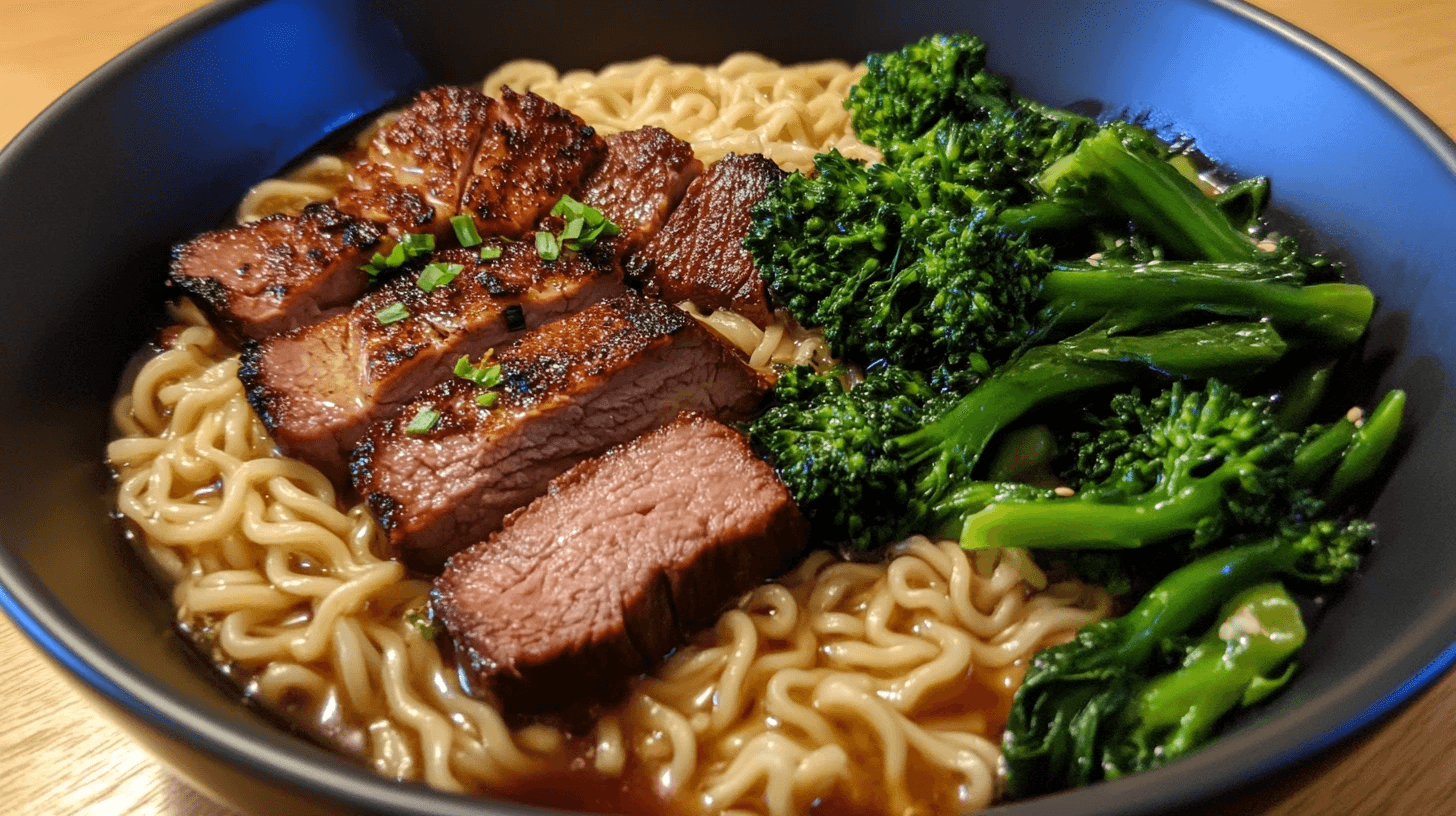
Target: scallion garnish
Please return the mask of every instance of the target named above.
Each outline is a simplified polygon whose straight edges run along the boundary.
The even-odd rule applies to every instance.
[[[413,435],[422,435],[434,429],[441,417],[441,412],[430,406],[425,406],[420,409],[404,429],[406,434]]]
[[[426,641],[432,641],[437,631],[437,626],[431,618],[429,612],[421,609],[412,609],[405,613],[404,619],[406,623],[415,629]]]
[[[431,252],[434,247],[434,235],[427,233],[406,234],[391,250],[388,256],[375,252],[369,263],[361,267],[371,278],[375,278],[388,269],[397,268],[409,260]]]
[[[545,231],[536,233],[535,242],[538,254],[543,260],[553,261],[560,257],[561,245],[555,235]]]
[[[409,317],[410,313],[402,302],[396,301],[381,309],[375,312],[376,319],[382,324],[387,325],[401,321]]]
[[[566,220],[584,217],[584,210],[589,208],[569,195],[563,195],[553,207],[550,213]]]
[[[476,227],[473,218],[468,214],[463,213],[449,219],[457,238],[462,247],[471,247],[481,244],[483,240]]]
[[[480,251],[480,258],[483,260],[492,260],[501,257],[503,249],[499,246],[484,246]]]
[[[401,240],[399,246],[404,248],[406,259],[412,258],[431,251],[435,248],[435,236],[430,233],[420,233],[418,234],[406,234]]]
[[[471,364],[468,356],[463,356],[458,360],[454,370],[454,374],[484,388],[490,388],[499,384],[501,368],[499,364],[487,365],[493,353],[488,351],[482,358],[479,366]]]
[[[488,350],[482,357],[479,365],[471,364],[468,356],[462,356],[457,362],[454,369],[454,374],[487,390],[476,396],[476,404],[487,409],[496,401],[498,394],[489,390],[501,382],[501,368],[499,364],[488,365],[493,353]]]
[[[450,284],[464,269],[463,264],[448,264],[441,262],[437,262],[426,265],[416,280],[416,286],[426,292],[431,292],[436,288]]]
[[[559,255],[561,246],[574,251],[580,251],[590,247],[601,237],[615,235],[620,232],[620,228],[608,219],[598,210],[564,194],[553,207],[550,214],[563,218],[564,224],[554,256],[548,257],[545,253],[541,253],[542,257],[550,260]],[[537,233],[538,251],[542,243],[541,234]]]

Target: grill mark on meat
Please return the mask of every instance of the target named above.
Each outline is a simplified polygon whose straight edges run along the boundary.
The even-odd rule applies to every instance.
[[[571,191],[599,164],[607,151],[604,139],[574,114],[532,93],[520,94],[503,87],[498,105],[499,115],[492,118],[472,159],[469,175],[462,182],[457,211],[471,215],[480,233],[515,237],[531,229],[564,193]]]
[[[427,293],[417,287],[413,268],[360,299],[349,311],[309,327],[265,339],[248,347],[239,373],[254,407],[284,452],[316,466],[338,484],[347,484],[347,457],[369,423],[391,416],[420,391],[448,378],[461,354],[476,358],[533,328],[625,290],[618,276],[590,265],[568,252],[552,263],[541,259],[530,241],[506,242],[494,239],[487,244],[502,249],[500,258],[482,261],[476,249],[448,249],[435,254],[430,261],[464,267],[452,283]],[[411,317],[388,325],[380,323],[375,313],[394,303],[402,303]],[[512,327],[517,317],[524,327]]]
[[[245,225],[208,232],[174,248],[170,269],[171,281],[206,304],[229,329],[244,337],[261,337],[307,324],[345,308],[368,287],[369,276],[360,269],[383,238],[383,231],[373,224],[353,218],[328,204],[314,203],[297,215],[277,214]]]
[[[659,128],[649,126],[606,137],[606,157],[582,185],[580,200],[598,210],[621,229],[620,234],[600,239],[590,252],[597,263],[619,265],[622,258],[638,249],[659,230],[682,198],[691,182],[702,173],[702,164],[693,153],[690,145]],[[563,224],[561,218],[549,217],[544,227],[558,232]]]
[[[498,402],[488,410],[476,406],[477,387],[455,378],[420,394],[393,419],[373,425],[354,452],[351,470],[354,486],[380,518],[396,548],[414,567],[436,569],[451,552],[481,540],[498,528],[505,515],[543,492],[549,480],[578,462],[669,421],[683,410],[697,410],[730,420],[749,416],[769,384],[676,307],[631,294],[599,303],[524,336],[498,353],[502,376]],[[403,432],[409,418],[426,405],[442,413],[433,431],[414,437]]]
[[[705,309],[732,309],[764,328],[773,320],[764,284],[743,241],[752,222],[751,208],[787,176],[774,162],[759,154],[744,155],[730,154],[715,163],[689,186],[682,200],[659,232],[626,263],[628,277],[643,284],[643,291],[674,303],[686,299]]]
[[[391,122],[380,128],[351,172],[351,188],[340,192],[332,204],[311,204],[299,216],[274,215],[249,225],[208,232],[174,249],[171,280],[210,307],[238,335],[255,339],[314,323],[346,308],[368,288],[371,279],[360,269],[376,250],[386,251],[406,234],[427,232],[453,244],[450,219],[470,203],[480,234],[519,237],[599,163],[606,150],[605,141],[573,114],[533,94],[519,95],[507,90],[499,101],[470,88],[442,86],[424,91]]]
[[[493,122],[500,118],[499,102],[471,88],[443,86],[425,90],[390,123],[379,130],[369,144],[365,156],[351,172],[353,187],[337,195],[339,208],[362,218],[388,224],[398,239],[400,234],[427,231],[442,235],[449,231],[448,219],[456,214],[463,184],[475,155]]]
[[[505,527],[485,541],[452,557],[432,589],[432,606],[464,655],[474,688],[491,691],[518,715],[557,712],[620,698],[632,676],[648,669],[695,631],[709,624],[734,597],[785,569],[805,546],[804,524],[794,503],[770,466],[757,458],[739,433],[701,416],[687,415],[594,459],[584,461],[552,481],[548,492],[508,517]]]

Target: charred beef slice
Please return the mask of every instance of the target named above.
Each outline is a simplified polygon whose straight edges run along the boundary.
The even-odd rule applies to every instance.
[[[519,236],[529,230],[552,208],[561,195],[575,189],[602,160],[607,151],[605,140],[574,114],[532,93],[520,94],[503,87],[497,108],[501,114],[490,122],[461,187],[457,211],[471,215],[481,235]]]
[[[764,328],[773,320],[764,284],[743,241],[752,222],[751,208],[787,176],[773,161],[759,154],[743,155],[729,154],[713,164],[689,186],[682,200],[659,232],[627,262],[627,274],[642,284],[644,292],[674,303],[687,300],[704,309],[732,309]]]
[[[599,263],[615,265],[626,255],[636,250],[661,228],[692,182],[702,172],[702,164],[694,155],[690,145],[659,128],[649,126],[606,137],[607,156],[582,185],[580,200],[600,211],[621,230],[620,234],[601,239],[595,255]],[[553,229],[559,229],[561,219],[553,217],[546,223]]]
[[[677,307],[631,294],[602,302],[529,333],[499,352],[502,380],[497,401],[487,409],[477,405],[478,386],[455,377],[419,395],[393,418],[372,425],[355,451],[351,469],[354,487],[376,514],[397,551],[415,568],[436,571],[449,555],[498,531],[505,516],[543,493],[551,479],[581,461],[672,420],[682,411],[699,411],[724,420],[744,419],[756,408],[769,383]],[[440,419],[429,432],[409,434],[405,428],[422,410],[439,411]]]
[[[298,215],[277,214],[240,226],[208,232],[174,248],[170,271],[171,281],[204,302],[231,330],[244,337],[260,337],[312,323],[347,306],[367,288],[370,277],[359,268],[369,260],[385,233],[377,225],[348,216],[329,204],[311,204]]]
[[[552,481],[548,492],[508,517],[504,529],[454,556],[434,585],[431,604],[458,646],[477,688],[494,691],[507,710],[524,714],[544,713],[621,696],[629,678],[647,670],[694,632],[708,625],[736,596],[784,570],[805,546],[804,527],[797,508],[770,466],[755,456],[740,433],[701,416],[686,416],[597,458],[583,462]]]
[[[351,171],[352,188],[339,193],[335,199],[340,209],[364,219],[387,224],[397,238],[400,234],[430,232],[443,236],[450,229],[448,219],[457,213],[462,187],[475,155],[490,129],[503,117],[499,102],[471,88],[443,86],[423,91],[391,121],[380,128],[369,143],[364,156]]]
[[[606,154],[605,141],[574,115],[532,94],[505,93],[498,101],[469,88],[437,87],[423,92],[393,120],[379,129],[351,173],[352,187],[339,193],[333,204],[312,204],[298,216],[275,215],[247,225],[208,232],[174,250],[171,280],[199,298],[241,336],[259,338],[311,324],[349,305],[365,291],[371,280],[360,268],[377,252],[386,253],[403,234],[428,232],[453,243],[450,221],[468,202],[481,234],[518,237],[552,207],[561,194],[578,187]]]
[[[448,284],[423,292],[412,269],[363,297],[349,311],[319,323],[253,343],[245,349],[239,372],[251,403],[285,453],[313,464],[338,484],[347,485],[347,457],[370,423],[393,415],[401,405],[425,389],[448,378],[462,354],[475,360],[486,351],[503,345],[530,330],[625,290],[618,274],[599,270],[568,251],[554,261],[542,261],[530,240],[509,242],[492,239],[485,245],[500,250],[500,257],[483,261],[477,249],[452,249],[433,254],[430,263],[459,265],[458,275]],[[398,302],[409,316],[394,322],[381,322],[379,312]]]
[[[338,194],[338,207],[366,219],[387,223],[395,234],[428,232],[448,237],[452,230],[448,220],[459,212],[471,214],[481,235],[521,236],[565,193],[575,188],[600,163],[606,151],[605,140],[574,114],[531,93],[517,94],[506,88],[497,100],[469,88],[441,87],[425,91],[391,123],[381,128],[352,173],[353,189]]]

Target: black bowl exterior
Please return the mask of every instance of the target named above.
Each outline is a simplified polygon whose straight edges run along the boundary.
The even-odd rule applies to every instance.
[[[938,30],[974,30],[990,43],[992,66],[1040,101],[1136,116],[1166,135],[1191,135],[1201,150],[1233,173],[1271,175],[1279,214],[1300,235],[1342,261],[1382,298],[1366,353],[1367,374],[1344,394],[1352,403],[1391,386],[1411,392],[1404,455],[1371,509],[1382,538],[1366,569],[1326,615],[1306,651],[1302,673],[1285,695],[1246,716],[1225,738],[1194,756],[1152,773],[1002,808],[1007,815],[1152,813],[1210,796],[1318,751],[1393,708],[1456,659],[1456,546],[1445,520],[1454,516],[1456,409],[1449,372],[1456,363],[1456,267],[1456,149],[1440,131],[1378,81],[1326,47],[1243,5],[1176,0],[847,3],[632,3],[584,16],[575,4],[543,2],[526,16],[518,8],[460,2],[376,6],[371,0],[276,0],[220,4],[171,27],[102,69],[44,113],[0,157],[0,368],[0,603],[26,632],[158,753],[212,791],[245,805],[266,801],[269,787],[288,797],[271,811],[433,814],[528,812],[517,807],[393,784],[273,727],[203,671],[170,630],[170,610],[108,520],[103,457],[108,405],[126,360],[157,324],[168,245],[218,223],[246,189],[334,130],[432,80],[467,81],[507,58],[530,55],[573,68],[660,52],[676,58],[714,61],[742,47],[789,59],[862,56]]]

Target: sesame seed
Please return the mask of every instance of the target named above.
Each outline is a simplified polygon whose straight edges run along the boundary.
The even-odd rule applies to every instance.
[[[1069,497],[1075,495],[1076,491],[1072,488],[1068,486],[1059,486],[1054,489],[1054,494],[1060,497]]]
[[[1345,418],[1358,427],[1363,427],[1364,412],[1358,405],[1349,409]]]

